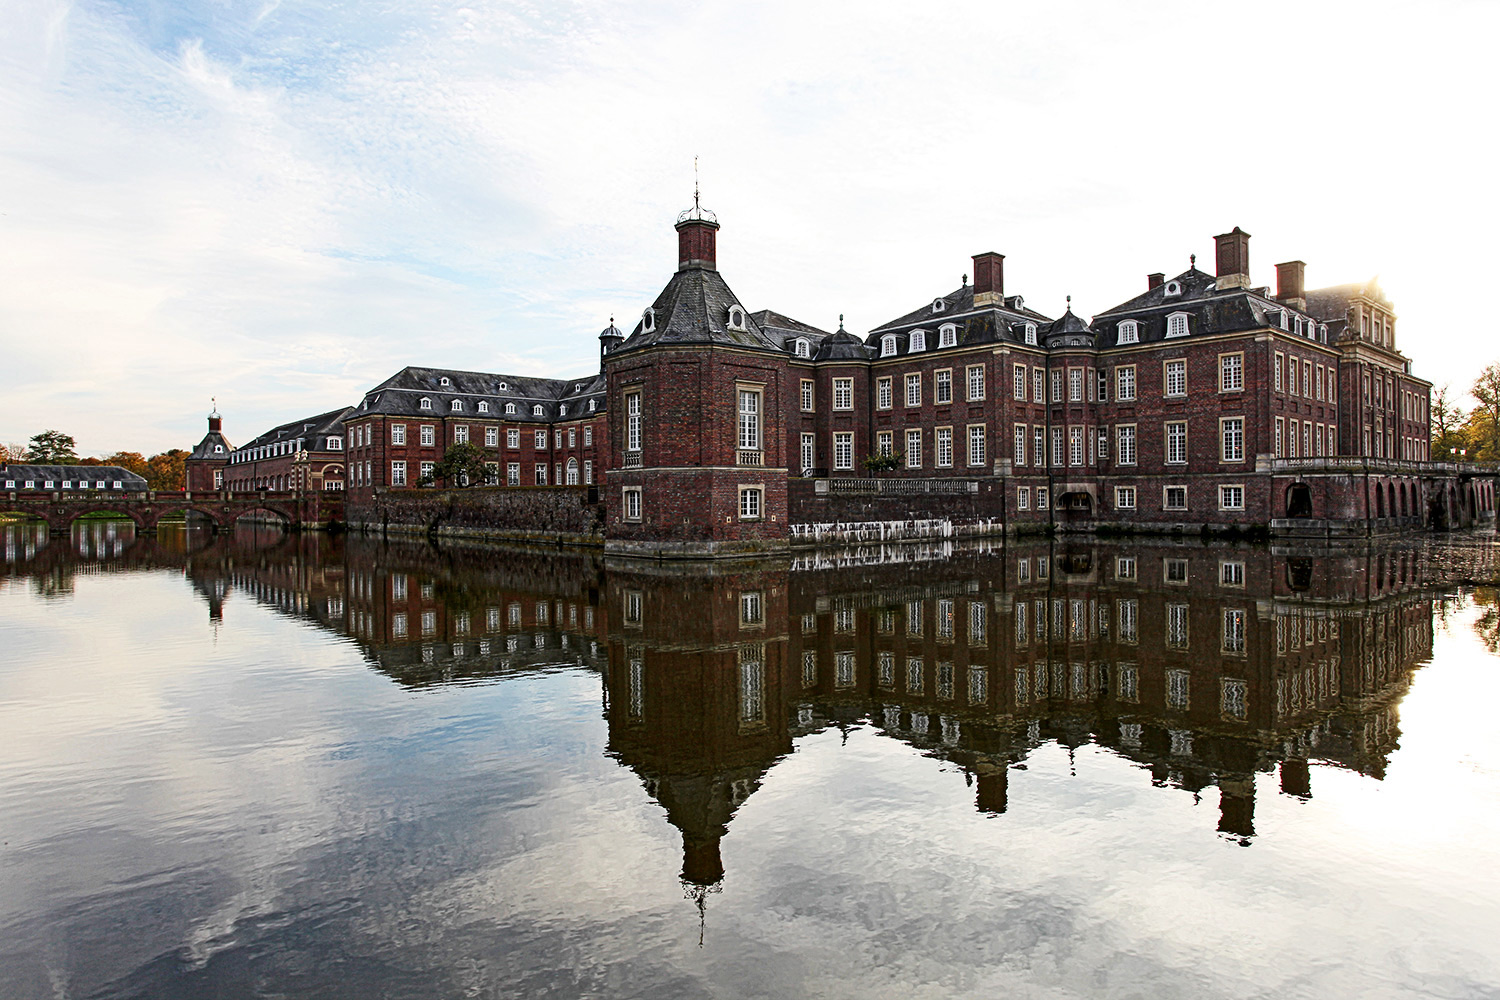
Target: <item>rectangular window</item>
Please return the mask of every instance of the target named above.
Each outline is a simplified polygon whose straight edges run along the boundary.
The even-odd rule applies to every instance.
[[[908,429],[905,434],[906,448],[906,468],[911,469],[918,469],[922,467],[922,432],[918,429]]]
[[[921,385],[922,379],[920,373],[910,373],[905,376],[905,406],[910,407],[916,407],[921,405]]]
[[[544,463],[537,463],[534,467],[534,485],[539,486],[543,486],[547,485],[548,477],[548,466]]]
[[[1116,428],[1116,462],[1121,465],[1136,465],[1136,425],[1121,425]]]
[[[435,442],[435,429],[434,425],[422,424],[419,430],[419,441],[422,446],[432,446]]]
[[[1097,401],[1102,403],[1109,401],[1108,393],[1109,373],[1109,369],[1101,367],[1096,372],[1097,389],[1096,394]]]
[[[1083,402],[1083,370],[1079,368],[1069,368],[1068,373],[1068,393],[1070,402]]]
[[[1184,359],[1175,359],[1164,362],[1164,395],[1171,397],[1180,397],[1186,395],[1186,375],[1185,371],[1186,363]]]
[[[546,430],[534,430],[534,448],[538,450],[546,450],[548,438]]]
[[[952,450],[952,429],[947,427],[934,429],[935,449],[935,465],[939,468],[948,468],[952,466],[953,459]]]
[[[1049,487],[1039,485],[1036,489],[1036,510],[1045,510],[1049,508],[1050,498],[1050,492]],[[1039,580],[1043,576],[1042,564],[1039,564],[1038,575]]]
[[[966,368],[967,386],[967,400],[971,402],[984,400],[985,396],[985,370],[983,365],[974,365]]]
[[[762,517],[763,487],[741,487],[739,493],[741,520],[758,520]]]
[[[1245,581],[1245,563],[1241,561],[1225,561],[1220,563],[1220,584],[1227,586],[1243,586]]]
[[[1078,426],[1071,426],[1069,430],[1069,464],[1073,466],[1079,466],[1083,465],[1085,428]]]
[[[1115,368],[1116,376],[1116,400],[1122,402],[1134,401],[1136,397],[1136,367],[1132,366],[1123,366]]]
[[[425,481],[430,485],[435,469],[435,463],[430,461],[422,461],[419,466],[419,479]]]
[[[506,484],[509,486],[520,486],[520,463],[516,462],[507,463]]]
[[[584,460],[584,483],[590,485],[594,484],[593,467],[593,460]]]
[[[1165,486],[1164,490],[1163,505],[1165,510],[1185,510],[1187,506],[1187,491],[1185,486]]]
[[[1026,367],[1023,365],[1015,365],[1013,368],[1013,399],[1025,402],[1027,389]]]
[[[568,447],[571,448],[576,447],[576,428],[569,428],[567,433],[568,441]]]
[[[1304,361],[1302,365],[1303,372],[1302,381],[1302,391],[1301,395],[1306,398],[1312,398],[1312,363],[1309,361]]]
[[[556,429],[554,433],[554,447],[560,450],[563,446],[563,433],[562,429]]]
[[[642,443],[641,438],[641,395],[639,391],[625,393],[626,436],[625,447],[626,452],[640,452]]]
[[[506,430],[507,448],[516,449],[520,447],[520,430],[517,428],[511,428]]]
[[[1027,427],[1023,424],[1017,424],[1014,429],[1014,447],[1013,462],[1016,467],[1020,467],[1026,465],[1027,431]]]
[[[1165,425],[1165,462],[1169,464],[1185,464],[1187,460],[1187,422],[1170,422]]]
[[[969,425],[968,430],[968,465],[972,467],[984,466],[986,459],[986,429],[984,425]]]
[[[934,372],[934,402],[938,405],[948,404],[952,402],[952,369],[943,369]]]
[[[1050,398],[1051,402],[1057,403],[1063,401],[1063,384],[1062,380],[1063,376],[1061,371],[1053,371],[1051,374],[1051,389]]]
[[[835,432],[833,436],[834,470],[851,470],[853,466],[853,449],[852,440],[853,436],[851,432]]]
[[[801,470],[805,475],[815,468],[815,433],[802,433],[800,444]]]
[[[1244,357],[1242,353],[1220,355],[1220,392],[1244,391],[1243,369]]]
[[[1279,392],[1283,391],[1284,381],[1284,367],[1285,357],[1282,353],[1278,352],[1274,354],[1273,377],[1273,386],[1275,391]]]
[[[391,464],[391,485],[394,487],[403,487],[407,485],[406,478],[406,461],[393,461]]]
[[[391,432],[391,444],[403,447],[406,443],[406,424],[392,424],[390,428]]]
[[[1119,638],[1121,642],[1135,643],[1139,641],[1138,632],[1138,602],[1135,598],[1117,601],[1117,612],[1119,632]]]
[[[1050,461],[1052,466],[1061,466],[1064,462],[1064,432],[1062,427],[1052,427],[1051,432],[1051,450]]]
[[[623,494],[624,519],[628,521],[640,521],[642,516],[642,491],[640,487],[624,487]]]
[[[1226,485],[1220,487],[1220,510],[1244,510],[1244,487],[1239,485]]]
[[[499,427],[485,427],[485,443],[486,447],[497,447],[499,440]]]
[[[832,382],[833,388],[833,409],[838,410],[847,410],[852,409],[853,378],[834,378]]]
[[[1244,653],[1246,648],[1245,627],[1245,611],[1241,609],[1224,609],[1223,613],[1222,642],[1222,650],[1227,653]]]
[[[469,442],[469,425],[454,425],[454,442],[460,444]]]
[[[1120,510],[1134,510],[1136,506],[1136,488],[1132,486],[1116,486],[1115,491],[1115,507]]]
[[[583,443],[585,447],[592,446],[593,442],[593,426],[585,426],[583,429]]]
[[[1024,487],[1018,487],[1017,498],[1017,506],[1018,510],[1030,510],[1031,488],[1022,486]]]
[[[877,433],[877,454],[883,457],[890,457],[893,453],[893,433],[890,431],[881,431]]]
[[[804,412],[810,412],[814,410],[815,398],[815,384],[813,380],[809,379],[802,379],[800,383],[800,390],[801,410]]]
[[[740,450],[759,451],[761,447],[761,390],[740,388],[738,392],[738,446]]]
[[[1284,438],[1285,422],[1283,417],[1276,417],[1274,423],[1274,458],[1282,458],[1284,454]]]
[[[1044,371],[1040,368],[1033,368],[1032,401],[1039,404],[1045,403],[1044,390]]]
[[[877,409],[891,409],[893,405],[893,397],[892,380],[889,376],[877,379]]]
[[[1245,454],[1244,425],[1244,418],[1240,417],[1221,418],[1221,462],[1239,462],[1244,460]]]

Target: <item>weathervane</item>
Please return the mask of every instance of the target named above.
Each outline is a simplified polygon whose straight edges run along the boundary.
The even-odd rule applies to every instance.
[[[695,154],[694,161],[695,180],[694,197],[695,210],[699,208],[699,167],[698,162],[699,158]]]

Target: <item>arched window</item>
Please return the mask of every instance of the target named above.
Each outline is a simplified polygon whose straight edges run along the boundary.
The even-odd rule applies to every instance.
[[[590,399],[588,402],[588,412],[596,412],[596,400]]]
[[[579,480],[578,476],[579,468],[576,458],[569,458],[566,469],[566,485],[578,485]]]
[[[451,385],[451,381],[448,377],[444,376],[440,378],[440,386],[446,387]]]
[[[430,398],[426,397],[422,397],[419,402],[419,408],[422,410],[431,410],[432,406]]]
[[[895,334],[888,334],[882,337],[881,344],[881,357],[895,356],[897,352],[897,340]]]
[[[945,311],[947,307],[946,301],[941,298],[936,298],[932,304],[932,312],[936,314]]]
[[[654,308],[649,307],[644,310],[642,317],[642,333],[649,333],[654,331],[656,322]]]
[[[1169,315],[1167,319],[1166,337],[1171,338],[1187,336],[1189,332],[1188,315],[1180,312]]]
[[[480,401],[477,405],[478,412],[483,413],[489,413],[489,405],[487,401]]]
[[[534,416],[543,416],[544,412],[543,405],[537,404],[533,406],[532,412]]]
[[[957,340],[956,324],[943,324],[939,330],[939,348],[956,346]]]
[[[508,415],[514,415],[517,411],[516,404],[508,402],[505,405],[505,413]]]
[[[1024,329],[1024,342],[1028,345],[1037,346],[1037,326],[1033,323],[1026,323]]]
[[[728,328],[732,330],[741,331],[746,330],[746,319],[744,310],[738,305],[731,305],[728,311]]]
[[[1179,282],[1174,280],[1166,283],[1163,290],[1164,297],[1174,297],[1180,295],[1182,291],[1182,287]]]
[[[459,400],[452,400],[450,406],[451,411],[458,412],[463,410],[463,403]]]
[[[801,358],[810,358],[810,342],[804,338],[799,338],[795,341],[794,348],[794,355]]]
[[[568,404],[563,403],[560,407],[560,416],[566,416],[568,409]]]
[[[909,334],[908,349],[908,353],[913,353],[925,351],[925,330],[914,330]]]
[[[1126,320],[1119,323],[1117,343],[1122,344],[1133,344],[1138,343],[1138,323],[1134,320]]]

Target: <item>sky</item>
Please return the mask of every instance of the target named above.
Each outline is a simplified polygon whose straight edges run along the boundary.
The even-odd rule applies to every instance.
[[[1097,314],[1145,289],[1146,273],[1185,271],[1192,253],[1211,270],[1214,235],[1238,226],[1249,232],[1252,281],[1273,286],[1275,262],[1304,259],[1309,288],[1378,278],[1398,310],[1397,340],[1419,376],[1463,390],[1500,352],[1500,337],[1482,316],[1496,270],[1490,235],[1500,218],[1493,166],[1500,3],[1180,3],[497,3],[441,0],[0,0],[0,358],[0,442],[21,442],[47,427],[75,435],[81,455],[193,446],[215,399],[233,444],[282,422],[344,406],[408,364],[572,379],[598,370],[597,334],[613,318],[628,331],[675,269],[675,215],[691,203],[697,157],[704,205],[718,213],[720,271],[745,305],[860,334],[957,287],[979,251],[1006,253],[1006,289],[1046,314]]]

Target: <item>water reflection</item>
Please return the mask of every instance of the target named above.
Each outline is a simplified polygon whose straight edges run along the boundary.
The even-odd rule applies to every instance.
[[[1046,754],[1104,751],[1128,763],[1138,785],[1217,804],[1209,828],[1230,844],[1263,844],[1256,817],[1270,795],[1308,803],[1338,773],[1384,780],[1400,742],[1398,705],[1434,648],[1435,624],[1468,599],[1477,604],[1476,632],[1492,651],[1500,640],[1494,589],[1454,590],[1456,584],[1496,580],[1492,539],[1464,539],[1324,550],[1078,541],[860,551],[777,562],[692,567],[604,561],[598,555],[387,543],[246,528],[220,538],[187,528],[137,539],[127,523],[93,524],[57,540],[27,524],[3,527],[8,579],[49,598],[67,598],[80,575],[172,569],[189,582],[212,629],[232,623],[247,599],[285,620],[339,638],[395,688],[416,696],[564,671],[598,684],[608,756],[632,773],[680,837],[679,881],[699,904],[735,876],[725,840],[774,767],[824,738],[872,732],[966,781],[973,815],[1001,828],[1015,820],[1011,799]],[[120,995],[147,995],[179,972],[156,970],[125,983]],[[539,747],[562,737],[550,729],[535,733]]]

